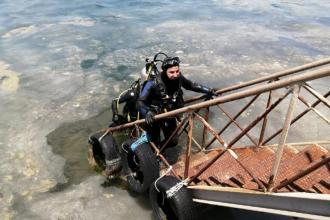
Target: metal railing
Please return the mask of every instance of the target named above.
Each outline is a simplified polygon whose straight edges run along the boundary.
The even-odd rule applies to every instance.
[[[155,120],[160,120],[169,117],[177,117],[179,122],[177,127],[167,141],[161,146],[157,146],[151,142],[151,146],[166,166],[171,167],[162,154],[163,150],[174,136],[178,135],[187,134],[187,146],[185,156],[185,161],[183,178],[189,185],[208,169],[223,155],[228,151],[241,166],[255,181],[261,190],[266,191],[275,191],[306,175],[311,172],[329,162],[329,157],[323,158],[286,180],[286,181],[274,186],[287,137],[290,126],[296,122],[309,112],[313,111],[323,120],[330,125],[330,121],[320,111],[314,108],[322,102],[330,110],[330,102],[327,98],[330,94],[330,90],[323,95],[319,93],[306,82],[330,76],[330,59],[325,59],[280,72],[243,83],[218,90],[217,94],[222,95],[210,100],[204,101],[202,96],[195,97],[186,101],[186,106],[176,110],[156,115]],[[231,149],[242,137],[246,136],[254,146],[264,146],[279,135],[281,133],[279,140],[272,169],[268,183],[266,186],[255,177],[251,171],[240,162],[236,154]],[[190,161],[193,143],[202,151],[212,149],[211,146],[216,140],[223,148],[198,171],[193,175],[189,175]],[[291,94],[291,96],[283,126],[275,132],[267,137],[265,132],[269,123],[268,115]],[[240,125],[237,119],[253,104],[254,104],[263,93],[268,94],[265,110],[254,118],[248,125],[244,127]],[[209,122],[209,114],[212,107],[217,108],[221,112],[230,120],[222,129],[216,130]],[[252,97],[248,103],[233,116],[223,108],[222,104],[241,100],[248,97]],[[146,122],[142,119],[130,123],[107,129],[107,133],[134,127],[143,130],[139,125]],[[236,126],[240,133],[230,140],[225,140],[222,135],[232,123]],[[198,142],[193,136],[193,128],[196,121],[203,125],[201,143]],[[253,129],[261,120],[262,122],[258,140],[247,133]],[[307,108],[295,117],[292,116],[299,99]],[[318,100],[311,104],[300,94],[303,89]],[[274,100],[273,93],[281,89],[287,89],[284,94]],[[207,134],[211,134],[212,138],[207,142]],[[206,111],[203,117],[200,112],[203,108]],[[175,171],[171,170],[174,175],[179,178]]]

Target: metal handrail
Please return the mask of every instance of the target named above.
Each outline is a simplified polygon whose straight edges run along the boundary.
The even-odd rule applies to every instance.
[[[240,99],[251,96],[260,94],[269,91],[273,90],[287,87],[295,84],[313,80],[319,78],[330,76],[330,67],[326,67],[328,68],[324,68],[317,70],[311,71],[295,76],[289,78],[276,81],[270,83],[265,85],[256,86],[252,88],[241,91],[235,93],[222,96],[206,101],[198,103],[184,107],[171,111],[164,113],[156,115],[155,118],[156,121],[162,119],[170,117],[174,117],[179,115],[183,113],[190,112],[203,108]],[[133,122],[128,123],[114,127],[108,128],[106,132],[111,132],[124,129],[129,128],[137,124],[137,125],[145,123],[145,119],[141,119]]]
[[[172,111],[156,115],[155,121],[170,117],[177,117],[184,113],[189,113],[179,124],[177,128],[173,131],[170,137],[161,148],[151,142],[151,144],[157,154],[166,165],[170,166],[166,160],[161,154],[161,152],[168,142],[177,134],[186,131],[187,135],[187,147],[185,163],[184,176],[185,181],[190,184],[218,160],[223,155],[228,151],[234,153],[229,149],[246,134],[255,145],[260,146],[267,143],[282,132],[278,149],[267,188],[271,191],[277,175],[277,172],[290,126],[311,110],[321,102],[330,108],[329,101],[325,98],[330,95],[330,91],[323,96],[310,87],[306,82],[324,77],[330,76],[330,67],[328,66],[313,70],[309,70],[330,63],[330,58],[329,58],[280,72],[244,83],[218,90],[218,94],[235,90],[232,94],[220,96],[213,99],[186,106]],[[196,142],[192,135],[193,123],[194,118],[200,121],[204,126],[202,143],[203,149],[210,147],[214,140],[218,140],[224,147],[224,150],[217,153],[217,155],[210,160],[197,172],[193,175],[189,176],[190,155],[192,147],[192,140]],[[290,103],[284,127],[265,140],[263,140],[267,123],[267,116],[277,105],[289,95],[293,91],[292,99]],[[247,127],[243,128],[235,120],[264,92],[269,92],[267,103],[265,111],[254,119]],[[226,124],[224,128],[218,132],[208,123],[208,111],[211,106],[218,106],[232,122]],[[239,111],[233,118],[218,105],[221,104],[241,99],[252,96],[252,100]],[[228,128],[231,123],[234,123],[242,132],[227,144],[220,135]],[[136,121],[115,127],[107,128],[106,133],[125,129],[145,123],[144,118]],[[319,100],[310,105],[303,98],[299,96],[299,89],[301,86]],[[263,122],[258,143],[247,133],[262,120]],[[294,118],[293,117],[293,111],[297,99],[302,101],[309,108]],[[271,92],[278,89],[294,87],[294,90],[290,89],[281,97],[273,101]],[[264,188],[252,172],[235,158],[248,174],[258,183],[259,187]],[[205,131],[210,131],[214,138],[204,146],[205,136]],[[197,112],[206,108],[207,112],[204,118]],[[236,90],[253,85],[254,87],[238,91]],[[279,79],[279,77],[287,76],[291,74],[291,77],[283,78]],[[171,172],[177,177],[179,176],[172,170]],[[322,119],[327,120],[321,113]],[[301,70],[306,72],[298,74]],[[267,85],[261,83],[268,81]],[[189,126],[188,132],[185,130]],[[278,190],[278,185],[274,187]],[[256,85],[259,82],[261,85]],[[292,178],[297,178],[298,175]]]
[[[241,83],[221,89],[217,90],[217,94],[221,94],[240,89],[260,83],[268,81],[278,80],[281,76],[282,77],[290,75],[304,71],[324,65],[330,64],[330,58],[326,58],[324,59],[306,64],[282,71],[255,79],[245,82]],[[198,100],[200,100],[204,97],[202,96],[198,96],[185,100],[186,105],[187,104]]]

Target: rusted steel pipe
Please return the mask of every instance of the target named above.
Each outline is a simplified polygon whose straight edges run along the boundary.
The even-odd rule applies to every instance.
[[[168,144],[173,138],[182,127],[186,121],[187,119],[187,117],[185,117],[179,124],[175,129],[170,136],[163,145],[160,149],[160,152],[162,152],[162,151]]]
[[[233,118],[233,120],[236,120],[250,105],[261,95],[259,94],[258,94],[252,98]],[[232,121],[231,121],[227,123],[222,130],[221,129],[218,133],[219,136],[231,125]],[[216,139],[214,136],[213,139],[211,139],[205,147],[206,150]]]
[[[185,180],[188,177],[189,173],[190,157],[191,153],[192,139],[192,135],[193,125],[192,116],[190,113],[189,118],[189,129],[187,139],[187,148],[185,161],[184,178]]]
[[[292,120],[291,125],[293,124],[306,114],[310,111],[311,111],[311,108],[309,108],[307,109],[301,113]],[[281,133],[282,129],[280,129],[277,131],[263,142],[262,145],[265,145],[266,144],[274,138],[280,133]],[[313,108],[317,106],[317,105],[321,103],[321,102],[322,101],[318,100],[311,105]],[[330,95],[330,91],[328,91],[324,96],[325,98],[329,96]]]
[[[293,114],[296,104],[300,90],[300,85],[294,85],[292,96],[290,102],[286,116],[284,124],[283,129],[278,146],[276,153],[275,159],[273,165],[272,171],[270,176],[267,189],[268,191],[272,191],[273,185],[276,180],[279,166],[281,161],[282,156],[284,147],[291,123]]]
[[[205,125],[204,124],[202,139],[202,148],[204,148],[205,142],[206,141],[207,129]],[[208,106],[206,109],[205,118],[205,119],[208,123],[210,109]]]
[[[230,147],[232,146],[242,137],[250,130],[260,121],[274,109],[277,105],[291,93],[291,90],[288,90],[283,96],[279,98],[271,105],[267,108],[265,112],[260,115],[253,121],[237,136],[230,142],[228,146]]]
[[[311,165],[307,168],[306,169],[299,172],[293,176],[283,181],[279,184],[273,188],[274,193],[275,192],[280,189],[303,177],[307,175],[315,170],[316,170],[322,166],[330,162],[330,156],[323,158]]]
[[[303,86],[303,87],[308,91],[314,96],[320,100],[329,108],[330,108],[330,101],[325,98],[311,87],[307,84]]]
[[[180,136],[185,130],[187,134],[187,132],[186,129],[188,125],[188,121],[186,121],[182,127],[178,132],[178,136]],[[201,110],[200,109],[196,111],[197,113]]]
[[[231,86],[218,90],[217,89],[217,94],[221,94],[239,89],[259,83],[271,80],[277,80],[278,78],[303,71],[320,66],[325,65],[330,63],[330,58],[325,58],[327,59],[324,59],[306,64],[299,66],[286,70],[281,71],[267,76],[262,77],[249,81]],[[192,98],[185,101],[186,104],[200,99],[204,96],[198,96]]]
[[[227,145],[225,142],[217,133],[212,127],[210,124],[205,121],[205,119],[198,114],[196,113],[194,113],[194,116],[198,118],[196,119],[199,119],[205,126],[215,137],[226,149]]]
[[[311,104],[306,101],[303,97],[299,96],[298,95],[298,99],[303,103],[309,108],[311,108],[312,111],[316,113],[319,117],[329,124],[330,124],[330,120],[327,119],[323,114],[313,107],[312,108]]]
[[[229,114],[230,113],[228,113],[219,105],[216,106],[231,120],[242,132],[243,130],[243,129],[237,122],[237,121],[232,118]],[[246,134],[247,136],[256,147],[258,145],[254,139],[247,133]]]
[[[260,146],[263,140],[265,131],[267,124],[268,119],[268,115],[265,115],[263,122],[262,127],[260,134],[259,141],[257,146]],[[271,102],[272,95],[272,91],[270,91],[269,94],[267,102],[266,109],[270,106]]]
[[[203,150],[202,146],[198,143],[196,139],[192,136],[192,140],[197,147],[201,150]],[[188,132],[185,127],[184,131],[187,135],[188,133]]]
[[[155,120],[159,120],[161,119],[175,116],[185,112],[189,112],[210,106],[222,103],[228,102],[258,94],[269,91],[289,86],[298,83],[324,77],[326,76],[330,76],[330,67],[324,68],[308,72],[295,76],[285,79],[277,81],[267,84],[258,86],[231,94],[223,96],[218,97],[204,102],[198,103],[171,111],[165,113],[159,114],[155,116]],[[108,128],[107,132],[119,130],[123,129],[128,128],[136,124],[140,124],[145,123],[145,119],[141,119],[136,121],[122,125],[114,127]]]
[[[188,125],[188,121],[187,120],[181,128],[180,130],[179,128],[178,135],[179,137],[185,130],[187,134],[187,132],[186,129]]]

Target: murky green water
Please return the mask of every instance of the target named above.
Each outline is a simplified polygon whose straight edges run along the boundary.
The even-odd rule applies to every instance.
[[[52,151],[57,154],[61,155],[65,159],[64,174],[68,179],[68,184],[78,184],[84,179],[92,175],[93,173],[87,162],[87,157],[88,137],[92,134],[99,130],[105,128],[109,124],[110,112],[108,109],[101,113],[101,114],[86,120],[79,121],[71,123],[66,123],[57,128],[46,136],[47,138],[47,143],[52,147]]]

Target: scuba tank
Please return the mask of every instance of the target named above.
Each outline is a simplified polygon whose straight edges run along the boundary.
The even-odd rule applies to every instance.
[[[169,57],[165,54],[166,53],[160,52],[156,54],[155,53],[153,60],[149,61],[149,58],[146,58],[146,62],[145,66],[141,71],[141,79],[148,80],[153,78],[157,76],[160,72],[157,67],[157,63],[159,62],[163,63],[164,60]],[[158,58],[161,55],[165,56],[165,58],[163,60]]]

